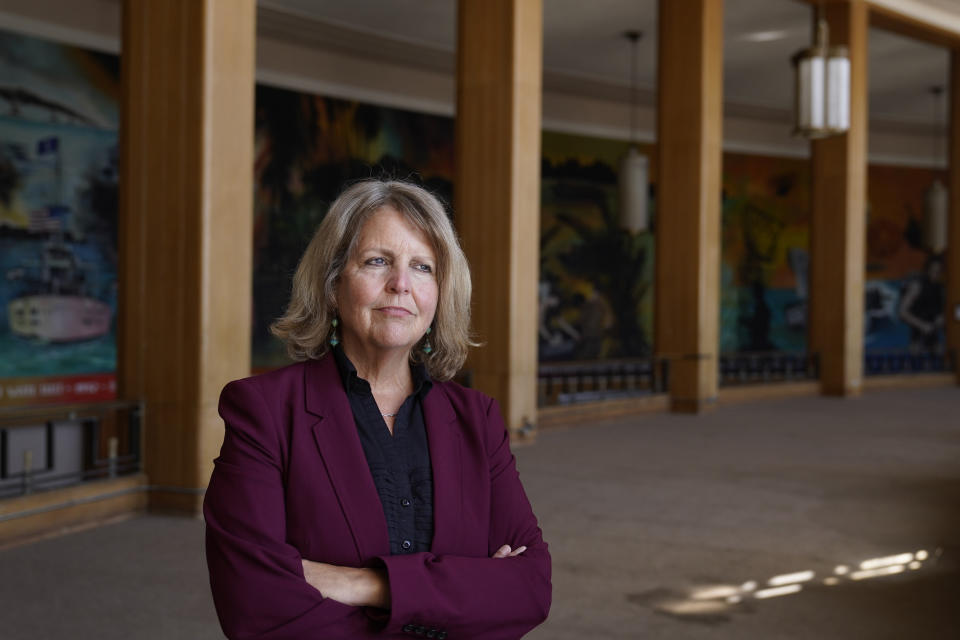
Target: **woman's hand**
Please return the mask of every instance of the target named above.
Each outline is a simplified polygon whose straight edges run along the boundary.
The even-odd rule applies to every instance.
[[[495,558],[502,558],[518,556],[526,550],[527,546],[520,546],[513,550],[509,545],[503,545],[490,557]]]
[[[305,580],[325,597],[353,606],[371,606],[381,608],[390,608],[389,583],[384,569],[352,568],[301,559]],[[490,557],[495,558],[516,557],[526,551],[526,545],[513,549],[508,545],[503,545]]]
[[[310,561],[302,559],[305,580],[325,597],[353,606],[369,606],[390,609],[390,597],[389,584],[385,569],[354,568]]]

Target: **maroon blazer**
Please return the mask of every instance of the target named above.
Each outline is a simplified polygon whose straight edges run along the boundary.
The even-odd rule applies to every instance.
[[[433,637],[455,639],[517,639],[546,618],[551,602],[550,555],[519,479],[498,404],[485,395],[450,382],[436,383],[422,402],[433,472],[434,504],[434,538],[430,552],[391,557],[385,518],[334,359],[329,355],[228,384],[221,394],[219,410],[227,430],[204,501],[207,559],[215,605],[224,633],[230,638],[301,639]],[[349,606],[325,597],[304,580],[300,558],[346,566],[386,568],[393,604],[389,611]],[[521,556],[492,560],[491,554],[502,545],[528,546]]]

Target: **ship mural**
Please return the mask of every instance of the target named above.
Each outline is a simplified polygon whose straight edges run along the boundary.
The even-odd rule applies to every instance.
[[[67,242],[68,237],[76,240],[83,237],[73,222],[70,206],[57,203],[33,209],[29,214],[27,229],[29,234],[47,236],[38,247],[39,255],[37,259],[22,259],[18,266],[5,272],[7,281],[22,283],[24,292],[8,302],[7,311],[10,330],[14,335],[44,342],[74,342],[96,338],[109,333],[113,314],[110,305],[92,296],[88,284],[90,273],[97,271],[97,265],[79,258],[72,243]],[[59,137],[52,136],[36,141],[35,160],[31,162],[24,150],[8,144],[7,157],[16,159],[18,176],[30,185],[32,199],[63,199],[63,171]],[[97,181],[116,182],[116,172],[109,169],[98,172]]]
[[[115,368],[116,250],[116,205],[117,177],[115,136],[95,131],[93,137],[63,125],[47,125],[38,131],[21,127],[19,140],[7,138],[0,145],[0,177],[0,185],[14,185],[0,192],[0,291],[0,376],[57,375],[111,371]],[[82,164],[73,160],[78,154],[85,158]],[[0,135],[6,129],[0,121]]]
[[[32,405],[37,403],[98,401],[115,397],[117,306],[118,115],[119,63],[117,56],[0,31],[0,316],[0,406]]]
[[[39,278],[29,279],[27,270],[22,268],[8,271],[7,278],[11,280],[26,280],[34,292],[14,299],[8,303],[8,319],[11,331],[16,335],[46,342],[68,342],[92,339],[108,334],[111,325],[112,311],[109,305],[87,294],[85,271],[94,267],[80,261],[58,232],[43,244],[40,262],[34,264],[41,274]]]

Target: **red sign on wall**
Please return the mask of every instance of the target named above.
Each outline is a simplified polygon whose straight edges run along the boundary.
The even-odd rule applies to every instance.
[[[34,377],[24,378],[8,378],[0,379],[0,406],[24,406],[57,403],[83,403],[108,401],[116,398],[116,376],[112,373],[86,374],[70,376]]]

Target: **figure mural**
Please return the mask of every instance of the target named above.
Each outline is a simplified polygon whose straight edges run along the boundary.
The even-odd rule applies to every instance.
[[[940,351],[943,346],[943,332],[945,303],[945,294],[943,280],[943,259],[938,255],[932,255],[927,260],[921,275],[908,281],[904,287],[898,308],[899,317],[910,327],[910,351],[916,353],[926,353]]]
[[[909,352],[915,354],[942,354],[945,348],[944,323],[945,299],[943,276],[944,256],[925,244],[921,231],[925,192],[936,179],[945,180],[945,172],[936,169],[875,165],[870,165],[868,176],[867,271],[866,289],[865,342],[869,365],[871,353]]]
[[[634,233],[622,228],[620,221],[616,166],[628,147],[628,143],[544,131],[541,195],[541,310],[539,356],[541,361],[584,361],[614,358],[635,358],[650,355],[652,349],[654,229]],[[645,146],[640,149],[649,156],[652,148]]]

